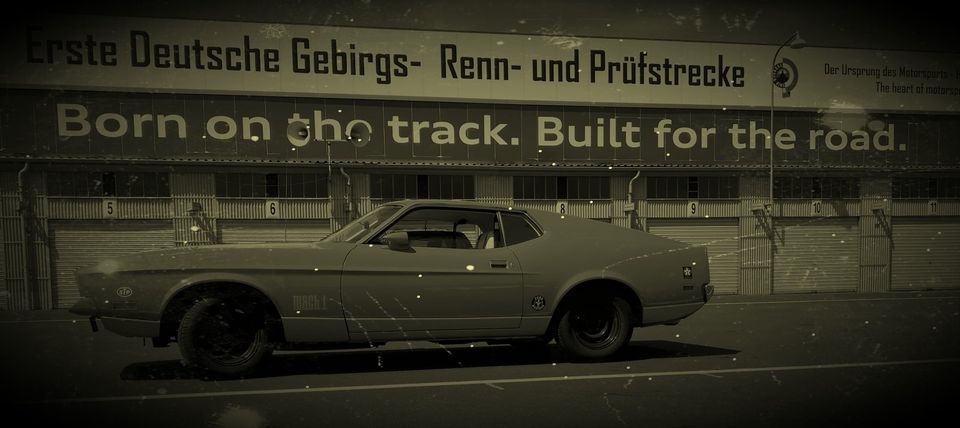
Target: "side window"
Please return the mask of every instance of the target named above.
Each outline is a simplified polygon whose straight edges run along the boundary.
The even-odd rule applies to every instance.
[[[488,248],[491,242],[503,242],[498,238],[499,233],[496,213],[492,212],[455,209],[439,209],[427,208],[410,211],[379,236],[383,236],[395,232],[406,232],[408,236],[411,247],[425,247],[463,249],[477,249]]]
[[[539,237],[540,233],[529,221],[524,215],[516,213],[501,213],[502,219],[504,224],[503,233],[506,241],[506,245],[513,245],[534,239]]]

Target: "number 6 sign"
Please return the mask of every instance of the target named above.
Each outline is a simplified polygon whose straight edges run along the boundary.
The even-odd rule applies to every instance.
[[[274,218],[279,217],[279,200],[267,200],[265,208],[267,218]]]

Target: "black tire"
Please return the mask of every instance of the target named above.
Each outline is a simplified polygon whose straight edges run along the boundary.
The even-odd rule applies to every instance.
[[[178,341],[181,353],[187,365],[223,375],[235,375],[242,374],[251,370],[272,353],[273,347],[270,341],[263,312],[259,310],[255,304],[242,304],[232,303],[218,297],[204,297],[197,301],[186,313],[181,321],[178,331]]]
[[[629,303],[621,297],[613,296],[597,296],[575,301],[566,306],[557,325],[557,341],[560,347],[577,359],[599,359],[611,356],[623,348],[632,336],[632,312]]]

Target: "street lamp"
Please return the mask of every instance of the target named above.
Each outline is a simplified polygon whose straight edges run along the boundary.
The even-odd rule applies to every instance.
[[[806,41],[802,39],[797,31],[781,44],[773,57],[771,68],[772,77],[771,82],[770,123],[770,136],[769,153],[770,157],[769,168],[769,183],[770,213],[772,218],[773,208],[774,165],[773,151],[775,134],[774,125],[774,113],[775,91],[775,87],[784,85],[791,79],[796,79],[796,76],[791,76],[789,73],[796,70],[788,70],[777,67],[777,59],[782,49],[788,45],[793,49],[799,49],[806,46]],[[785,89],[784,95],[789,97],[789,89]]]
[[[769,173],[769,225],[771,234],[770,251],[770,291],[773,292],[774,279],[773,268],[773,263],[775,251],[775,232],[773,228],[774,202],[774,145],[776,132],[774,128],[774,113],[775,87],[784,87],[784,96],[789,96],[790,90],[796,82],[796,76],[790,73],[796,73],[796,69],[788,70],[784,67],[777,67],[777,58],[783,48],[789,45],[793,49],[800,49],[806,46],[806,41],[800,37],[799,31],[797,31],[779,46],[774,55],[771,66],[771,93],[770,110]],[[793,65],[793,63],[785,59],[783,63]],[[791,86],[786,84],[793,79]]]

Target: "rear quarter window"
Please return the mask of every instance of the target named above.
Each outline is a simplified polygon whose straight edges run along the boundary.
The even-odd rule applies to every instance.
[[[525,215],[514,213],[501,213],[502,217],[504,232],[505,244],[508,246],[517,244],[531,240],[539,237],[541,232],[527,219]]]

